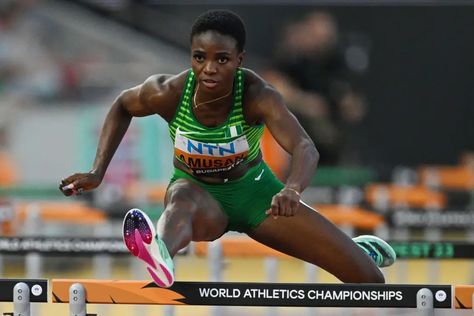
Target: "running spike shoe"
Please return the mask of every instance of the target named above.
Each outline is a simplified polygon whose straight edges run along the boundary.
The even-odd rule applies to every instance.
[[[127,212],[123,221],[123,226],[122,233],[124,242],[128,249],[132,254],[140,259],[146,264],[146,268],[155,283],[161,287],[170,287],[174,282],[174,264],[165,244],[156,233],[152,222],[148,216],[142,211],[138,209],[132,209]]]
[[[367,253],[375,262],[378,267],[387,267],[391,265],[395,262],[396,258],[396,254],[394,250],[388,243],[381,239],[375,236],[371,235],[362,235],[352,239],[353,241]]]

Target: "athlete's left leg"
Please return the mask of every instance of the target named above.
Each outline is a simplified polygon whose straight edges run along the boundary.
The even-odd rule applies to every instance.
[[[343,282],[352,283],[384,283],[384,277],[372,258],[348,236],[316,211],[305,204],[301,202],[296,213],[293,217],[282,217],[274,218],[270,215],[258,226],[247,234],[257,241],[277,250],[316,265],[331,273]]]

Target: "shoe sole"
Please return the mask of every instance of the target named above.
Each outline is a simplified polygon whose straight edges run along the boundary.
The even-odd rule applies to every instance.
[[[174,281],[172,272],[167,268],[165,263],[159,252],[152,254],[151,248],[157,249],[156,241],[154,237],[156,235],[154,227],[148,216],[140,210],[136,209],[131,209],[126,214],[123,221],[122,232],[123,240],[130,253],[144,262],[147,266],[147,270],[156,284],[161,287],[170,287]]]

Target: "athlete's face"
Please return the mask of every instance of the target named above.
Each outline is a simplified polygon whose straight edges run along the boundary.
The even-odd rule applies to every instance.
[[[192,69],[195,74],[199,84],[199,89],[207,90],[209,92],[218,92],[229,91],[232,87],[235,71],[241,65],[244,53],[238,51],[236,41],[233,37],[221,34],[214,31],[208,31],[195,35],[192,39],[191,47],[192,63]]]

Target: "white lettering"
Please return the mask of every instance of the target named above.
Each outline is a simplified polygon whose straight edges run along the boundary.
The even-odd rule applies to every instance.
[[[394,299],[400,301],[404,298],[401,291],[359,291],[360,290],[353,291],[345,290],[341,291],[337,291],[309,290],[307,293],[307,298],[315,300],[333,300],[337,301],[352,300],[358,301],[362,300],[375,301],[379,300],[390,301]]]
[[[199,292],[201,297],[209,298],[207,297],[216,298],[239,298],[241,294],[240,290],[238,289],[214,288],[199,288]]]

